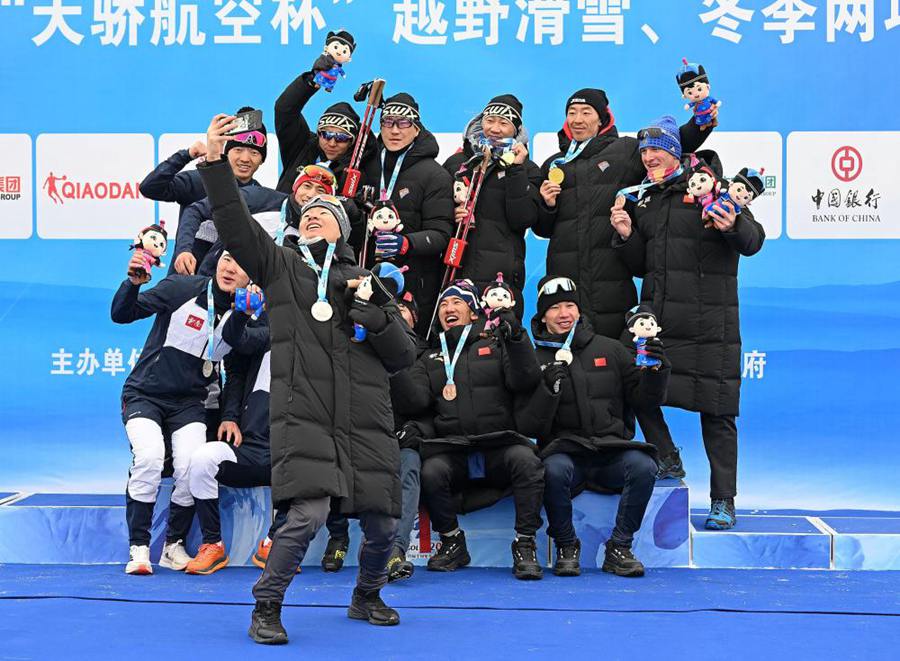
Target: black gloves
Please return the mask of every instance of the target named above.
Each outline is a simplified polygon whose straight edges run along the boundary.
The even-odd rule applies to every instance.
[[[543,371],[543,379],[550,391],[554,394],[559,394],[562,381],[569,378],[568,364],[563,361],[555,361],[544,366]]]
[[[387,314],[377,304],[355,297],[349,311],[348,315],[353,322],[362,326],[368,331],[374,333],[379,333],[387,326],[388,322]]]
[[[671,364],[665,353],[663,343],[660,338],[648,338],[645,348],[647,352],[647,357],[661,361],[661,365],[657,366],[652,369],[663,369],[670,368]]]
[[[319,71],[329,71],[335,63],[334,58],[329,54],[323,53],[318,56],[313,65],[311,70],[314,74]]]
[[[499,323],[497,327],[499,334],[503,339],[517,341],[521,338],[524,332],[524,328],[512,309],[503,309],[498,314]]]
[[[401,449],[405,449],[409,448],[419,450],[422,440],[422,434],[418,426],[411,422],[407,422],[399,429],[395,433],[399,445]]]
[[[357,191],[355,198],[354,198],[358,205],[364,209],[368,213],[372,208],[378,197],[378,192],[374,186],[366,185],[362,185]]]

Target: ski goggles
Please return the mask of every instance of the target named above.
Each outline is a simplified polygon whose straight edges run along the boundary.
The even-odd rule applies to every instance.
[[[539,296],[550,295],[554,295],[561,291],[564,292],[576,292],[576,285],[571,279],[563,277],[557,277],[546,282],[539,290],[538,294]]]
[[[380,127],[389,129],[391,128],[408,129],[414,126],[414,121],[407,118],[389,117],[382,117],[380,120]]]
[[[328,189],[334,190],[336,182],[336,178],[333,172],[328,168],[321,165],[313,164],[299,168],[293,189],[295,191],[300,185],[306,181],[310,181],[319,184]]]
[[[266,135],[258,131],[251,131],[249,132],[240,133],[230,137],[230,140],[239,143],[250,146],[262,147],[266,145],[267,140]]]
[[[657,127],[650,127],[648,128],[644,128],[637,132],[637,137],[640,142],[649,138],[659,138],[666,134],[661,128]]]
[[[318,130],[318,136],[323,140],[328,141],[332,140],[340,144],[345,144],[353,140],[354,136],[350,134],[338,131]]]

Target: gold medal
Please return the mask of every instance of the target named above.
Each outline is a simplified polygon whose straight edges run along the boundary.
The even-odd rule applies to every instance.
[[[552,167],[548,173],[548,180],[555,184],[559,185],[565,180],[565,175],[562,169],[558,167]]]
[[[515,160],[515,154],[511,151],[504,151],[499,159],[507,165],[512,165]]]
[[[455,383],[449,383],[444,386],[442,393],[444,399],[448,401],[452,401],[456,399],[457,395],[457,389]]]

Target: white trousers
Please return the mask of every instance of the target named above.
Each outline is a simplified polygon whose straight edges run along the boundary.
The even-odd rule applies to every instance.
[[[190,460],[189,481],[190,494],[195,498],[203,500],[214,499],[218,497],[218,482],[216,478],[221,463],[226,461],[237,462],[237,457],[231,446],[227,443],[216,441],[206,443],[195,450]]]
[[[155,503],[162,475],[165,450],[162,428],[152,419],[138,417],[128,420],[125,427],[130,443],[133,457],[127,488],[129,496],[138,502]],[[188,479],[191,456],[206,440],[206,425],[200,421],[185,425],[172,433],[172,449],[175,487],[170,501],[186,507],[193,505]]]

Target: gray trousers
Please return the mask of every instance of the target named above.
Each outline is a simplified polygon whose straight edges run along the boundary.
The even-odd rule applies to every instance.
[[[253,596],[258,601],[282,602],[286,591],[306,553],[310,542],[325,522],[330,508],[330,497],[314,499],[295,499],[291,501],[286,521],[276,532],[265,569],[253,589]],[[398,520],[385,514],[364,513],[359,516],[360,525],[365,537],[359,556],[359,573],[357,579],[357,589],[363,592],[377,591],[386,584],[388,572],[386,567],[397,530]]]

